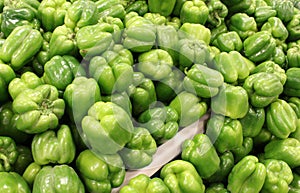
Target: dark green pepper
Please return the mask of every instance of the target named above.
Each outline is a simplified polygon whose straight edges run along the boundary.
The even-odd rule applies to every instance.
[[[22,145],[17,145],[18,157],[15,163],[14,162],[14,167],[13,171],[18,173],[18,174],[22,175],[25,170],[33,161],[32,153],[30,149],[30,147]]]
[[[293,173],[293,180],[289,185],[289,193],[295,193],[299,192],[300,188],[300,175],[298,173],[294,172]]]
[[[291,41],[295,41],[299,39],[300,39],[300,29],[299,31],[298,27],[300,24],[300,14],[298,13],[299,14],[294,14],[292,18],[286,25],[286,27],[289,33],[288,40]]]
[[[243,140],[242,146],[236,148],[232,150],[232,152],[234,156],[234,161],[237,162],[239,161],[246,156],[250,154],[250,153],[253,149],[253,139],[250,137],[244,137]]]
[[[15,141],[11,138],[10,137],[0,136],[0,157],[1,162],[0,167],[0,172],[5,172],[12,171],[14,163],[16,162],[18,157],[18,153]]]
[[[243,132],[243,136],[246,137],[253,137],[257,136],[260,132],[265,122],[265,112],[264,108],[257,108],[250,106],[248,111],[246,115],[243,118],[239,119],[240,122],[242,126]]]
[[[294,67],[290,67],[286,72],[287,80],[285,85],[284,86],[284,91],[282,92],[288,96],[295,96],[300,97],[300,89],[299,85],[300,77],[299,79],[300,68]]]
[[[96,6],[99,13],[99,17],[101,18],[110,17],[118,18],[123,20],[126,14],[126,12],[124,6],[122,5],[120,0],[113,0],[109,1],[103,0],[98,0],[96,1],[95,2]]]
[[[149,9],[148,10],[148,6],[147,1],[143,0],[139,0],[135,1],[130,1],[130,3],[125,6],[124,5],[126,13],[135,12],[136,12],[141,16],[142,16],[146,13],[147,13]]]

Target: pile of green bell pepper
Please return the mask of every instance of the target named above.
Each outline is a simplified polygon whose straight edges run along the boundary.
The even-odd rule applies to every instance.
[[[0,189],[4,192],[79,192],[109,193],[115,191],[123,193],[152,192],[173,193],[254,192],[299,192],[300,142],[300,4],[297,0],[90,0],[0,0],[0,179]],[[176,145],[178,154],[173,156],[169,162],[159,166],[152,176],[144,174],[144,169],[155,164],[164,145],[169,142]],[[202,127],[201,131],[177,144],[176,135],[184,129],[194,132]],[[143,173],[129,180],[127,175],[136,170]]]

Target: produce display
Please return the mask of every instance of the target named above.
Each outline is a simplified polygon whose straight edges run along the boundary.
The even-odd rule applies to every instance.
[[[269,193],[300,193],[300,1],[296,0],[0,0],[0,190],[4,193],[16,192],[21,193],[66,192],[79,193],[110,193],[117,189],[121,193]],[[181,153],[164,165],[153,175],[140,174],[124,182],[127,171],[144,169],[151,164],[158,148],[185,128],[201,119],[205,115],[209,115],[205,121],[203,133],[198,133],[180,144]]]

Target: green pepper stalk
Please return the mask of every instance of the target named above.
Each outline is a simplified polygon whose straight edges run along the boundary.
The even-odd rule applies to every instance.
[[[237,148],[242,146],[243,142],[243,139],[242,126],[239,120],[235,119],[233,119],[219,115],[213,114],[208,121],[206,127],[206,135],[209,137],[217,151],[221,153],[225,153],[226,151],[230,151]]]
[[[201,178],[206,179],[212,176],[215,172],[219,170],[220,163],[220,159],[215,148],[211,142],[209,137],[207,135],[203,134],[198,134],[193,137],[193,139],[187,140],[182,144],[182,150],[181,157],[183,160],[191,162],[195,167]],[[209,165],[206,164],[209,163]]]
[[[272,73],[264,72],[259,72],[248,76],[243,85],[243,87],[247,92],[249,96],[249,100],[252,106],[260,108],[268,106],[270,104],[276,100],[283,91],[283,85],[281,81],[276,74]]]
[[[236,86],[224,83],[220,88],[219,92],[216,96],[212,98],[211,103],[211,107],[213,112],[217,114],[221,114],[222,115],[227,116],[233,119],[236,119],[244,117],[247,113],[249,108],[248,95],[246,91],[243,87],[239,86]]]
[[[195,92],[199,97],[208,98],[213,97],[218,94],[219,90],[219,86],[220,87],[224,84],[224,79],[222,75],[219,71],[212,69],[203,65],[198,64],[194,64],[186,73],[186,75],[183,80],[183,85],[186,91],[193,92]]]
[[[284,86],[284,91],[283,91],[285,95],[290,96],[300,97],[300,90],[299,83],[300,79],[299,76],[300,68],[294,67],[290,67],[286,72],[287,80],[285,85]]]
[[[59,94],[57,88],[51,85],[44,84],[39,86],[34,89],[28,89],[19,94],[13,101],[13,109],[16,115],[16,125],[17,129],[30,134],[38,133],[43,132],[49,129],[54,129],[58,126],[59,120],[64,114],[65,104],[63,99],[59,98]]]
[[[33,184],[32,193],[46,192],[50,192],[52,191],[60,193],[65,192],[74,192],[83,193],[85,192],[83,183],[82,182],[77,174],[73,168],[67,165],[57,165],[53,167],[51,166],[46,166],[41,169],[36,176]]]
[[[52,57],[49,61],[45,63],[43,76],[41,77],[44,82],[44,83],[49,84],[54,86],[59,90],[64,91],[67,86],[72,82],[75,77],[81,76],[85,76],[86,74],[84,67],[83,67],[75,57],[67,55],[61,56],[55,55],[57,56]]]
[[[26,182],[18,173],[14,172],[0,172],[0,176],[2,180],[1,179],[0,186],[0,191],[5,192],[16,192],[29,193],[31,192],[30,188]]]
[[[292,182],[293,178],[293,174],[291,169],[286,162],[282,161],[283,160],[269,159],[262,161],[266,168],[266,178],[262,189],[261,192],[288,193],[289,191],[289,184]]]
[[[182,91],[171,101],[169,106],[175,109],[178,114],[179,118],[178,122],[180,127],[188,126],[196,121],[206,113],[207,111],[208,106],[206,102],[201,99],[194,94],[186,91]]]
[[[64,22],[65,25],[70,28],[76,32],[81,28],[85,26],[97,24],[99,17],[99,13],[96,6],[95,2],[94,2],[90,0],[78,0],[74,2],[67,8],[67,12],[65,13]]]
[[[144,167],[148,165],[152,162],[152,157],[154,153],[155,153],[157,149],[157,145],[155,140],[147,129],[142,127],[135,127],[133,132],[133,136],[130,142],[129,141],[126,145],[119,153],[126,167],[130,169],[136,169]]]
[[[194,166],[190,163],[186,161],[182,160],[175,160],[163,166],[160,173],[160,177],[164,182],[171,192],[188,193],[204,193],[205,191],[205,185],[204,185],[202,180]]]
[[[177,111],[173,107],[169,106],[164,106],[162,107],[158,107],[150,108],[139,115],[141,116],[138,117],[138,121],[142,127],[145,127],[151,134],[156,141],[156,142],[160,144],[166,140],[170,139],[175,136],[177,132],[179,129],[178,121],[179,117]]]
[[[43,38],[41,34],[38,30],[31,28],[33,27],[29,25],[25,25],[23,26],[19,26],[15,28],[14,29],[6,39],[3,45],[0,50],[0,58],[3,62],[8,63],[10,63],[11,67],[15,70],[19,70],[24,66],[29,63],[33,56],[39,51],[42,46]]]
[[[11,138],[10,137],[0,136],[0,158],[1,162],[0,167],[0,172],[5,172],[12,171],[14,163],[16,162],[18,157],[18,153],[15,141]]]
[[[0,64],[0,104],[4,103],[9,100],[10,96],[9,97],[8,87],[9,83],[15,78],[16,78],[16,75],[14,71],[9,65],[5,64]]]
[[[180,19],[182,22],[183,23],[193,23],[200,24],[204,25],[206,22],[208,18],[209,12],[209,10],[207,6],[204,1],[198,0],[193,0],[191,1],[187,1],[183,3],[180,13]]]
[[[46,31],[53,31],[55,28],[64,24],[64,20],[68,7],[72,6],[71,5],[71,3],[65,0],[54,0],[56,1],[48,0],[43,0],[45,1],[41,1],[41,3],[39,7],[38,8],[38,14],[37,16],[41,22],[43,27]]]
[[[228,183],[227,188],[231,193],[248,192],[255,193],[259,193],[262,188],[263,187],[266,176],[266,168],[263,164],[259,162],[258,158],[252,155],[247,155],[249,156],[246,156],[235,165],[230,173],[228,177]]]
[[[300,166],[300,158],[299,154],[300,150],[300,143],[297,139],[293,138],[288,138],[284,139],[279,139],[271,140],[264,148],[264,155],[265,159],[275,159],[285,161],[290,167],[292,169],[297,167]]]
[[[266,112],[266,121],[267,127],[273,135],[274,135],[278,138],[283,139],[288,137],[292,132],[296,131],[297,125],[297,119],[298,119],[296,114],[292,107],[285,101],[281,99],[278,99],[270,104]]]
[[[120,190],[119,192],[122,193],[132,193],[136,192],[143,193],[170,193],[170,191],[166,185],[162,180],[162,179],[157,177],[151,178],[144,174],[140,174],[136,176],[132,178],[131,178],[127,185],[123,186]]]
[[[31,146],[33,158],[36,163],[40,165],[46,165],[52,163],[64,164],[68,164],[72,162],[75,156],[76,147],[75,146],[70,128],[66,125],[61,125],[56,132],[51,130],[43,132],[35,135],[32,141]]]
[[[83,150],[79,155],[76,160],[76,167],[86,188],[88,192],[97,192],[110,193],[113,188],[118,187],[123,183],[125,176],[125,168],[123,162],[121,158],[118,154],[105,155],[98,153],[96,153],[90,150]]]
[[[89,108],[88,113],[82,120],[82,128],[83,132],[86,136],[87,142],[95,151],[105,154],[114,154],[120,150],[131,140],[132,136],[133,126],[130,117],[124,109],[117,105],[111,102],[98,101]]]

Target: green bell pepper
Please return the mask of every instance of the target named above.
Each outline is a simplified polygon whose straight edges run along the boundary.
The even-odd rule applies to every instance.
[[[34,12],[35,14],[36,15],[37,15],[38,9],[38,8],[40,5],[40,1],[38,0],[21,0],[17,1],[11,0],[4,0],[4,6],[8,8],[27,8]]]
[[[261,191],[262,193],[266,192],[279,193],[288,193],[289,191],[289,184],[292,182],[293,178],[293,174],[291,169],[285,161],[273,159],[268,159],[263,161],[264,166],[265,164],[266,170],[266,178],[263,186]]]
[[[32,153],[30,149],[30,147],[23,145],[17,145],[17,149],[18,155],[16,162],[15,162],[13,167],[13,171],[21,175],[23,174],[25,170],[33,161]]]
[[[31,163],[26,167],[25,171],[24,171],[22,176],[23,178],[27,183],[30,187],[31,189],[32,187],[36,176],[42,168],[43,167],[39,165],[34,162],[33,162]]]
[[[66,104],[66,110],[68,113],[68,115],[73,122],[79,127],[83,118],[87,113],[89,108],[96,102],[101,100],[101,96],[100,89],[97,83],[94,78],[79,77],[75,77],[71,84],[68,85],[65,90],[63,96],[63,98]]]
[[[172,72],[173,62],[171,55],[166,51],[161,49],[154,49],[143,53],[138,56],[138,63],[136,67],[137,71],[142,72],[145,76],[146,77],[151,79],[152,80],[161,80],[167,77]]]
[[[15,78],[16,78],[16,75],[14,71],[9,65],[5,64],[0,64],[0,104],[4,103],[9,100],[10,96],[9,97],[8,87],[9,83]]]
[[[253,149],[253,139],[250,137],[245,137],[243,138],[243,142],[242,146],[236,148],[232,150],[233,156],[234,154],[235,162],[237,162],[241,160],[241,159],[250,154],[250,153]]]
[[[48,0],[43,0],[38,8],[38,14],[37,16],[41,22],[43,27],[46,31],[53,31],[55,28],[64,24],[64,20],[67,10],[71,5],[71,3],[69,1],[65,0],[54,0],[56,1]]]
[[[265,5],[264,6],[260,6],[256,7],[254,15],[255,20],[258,27],[261,27],[264,23],[268,21],[269,18],[274,17],[278,14],[277,13],[276,10],[271,7],[272,6]]]
[[[72,162],[75,156],[76,147],[73,139],[71,131],[68,125],[61,125],[57,131],[49,130],[35,135],[31,143],[32,155],[35,162],[40,165],[46,165],[51,163],[56,164],[54,163],[63,164],[68,164]]]
[[[209,28],[211,31],[211,40],[210,44],[216,40],[216,39],[220,34],[228,32],[228,28],[226,24],[225,25],[225,20],[222,20],[222,22],[219,26],[215,27],[209,27]]]
[[[259,72],[249,76],[244,82],[243,87],[247,92],[249,96],[249,100],[252,106],[260,108],[268,106],[270,104],[276,100],[283,91],[283,85],[281,81],[278,77],[278,76],[273,73],[265,72]]]
[[[174,137],[179,129],[178,122],[179,117],[177,111],[173,107],[169,106],[165,106],[161,107],[156,107],[150,108],[143,112],[142,112],[138,118],[138,121],[142,127],[145,127],[150,133],[156,141],[159,144],[165,141]]]
[[[208,46],[211,40],[211,33],[209,28],[208,28],[204,25],[197,23],[183,23],[179,29],[178,31],[178,35],[180,39],[189,39],[193,41],[201,40],[205,42]]]
[[[296,67],[300,67],[299,63],[300,61],[300,55],[299,53],[300,49],[300,45],[295,45],[295,46],[288,48],[286,55],[287,61],[287,67],[290,68]]]
[[[157,149],[157,145],[155,140],[147,129],[142,127],[135,127],[133,132],[133,136],[130,142],[128,142],[125,146],[119,153],[126,167],[130,169],[136,169],[144,167],[148,165],[152,162],[152,157],[154,153],[155,153]]]
[[[86,60],[90,60],[93,56],[97,56],[101,54],[113,45],[114,41],[113,43],[114,26],[110,24],[102,22],[92,25],[88,25],[79,29],[76,33],[75,38],[80,54]]]
[[[6,7],[3,11],[1,17],[1,33],[2,31],[5,37],[6,37],[10,36],[9,35],[13,30],[15,28],[18,26],[26,25],[30,25],[31,26],[35,29],[39,30],[40,25],[40,21],[35,17],[35,13],[31,10],[27,8],[8,8]]]
[[[259,151],[263,149],[266,144],[271,140],[273,136],[272,134],[267,128],[263,127],[260,132],[259,134],[254,137],[253,138],[253,142],[254,150],[259,150]]]
[[[294,14],[292,18],[286,25],[286,27],[288,31],[289,37],[288,35],[288,40],[291,41],[295,41],[299,39],[300,39],[300,31],[297,26],[299,26],[300,24],[300,14],[298,13],[299,14]]]
[[[198,97],[194,94],[186,91],[182,91],[170,102],[169,106],[176,110],[176,113],[177,111],[179,117],[178,122],[180,127],[184,127],[189,125],[195,122],[207,112],[208,107],[207,103],[200,98]]]
[[[174,16],[173,17],[169,16],[168,18],[167,16],[167,20],[166,25],[168,26],[172,26],[177,30],[181,27],[182,23],[180,19],[178,17]]]
[[[300,89],[299,85],[300,77],[299,79],[300,68],[294,67],[290,67],[292,68],[287,69],[286,73],[287,79],[285,86],[284,84],[284,89],[283,91],[285,95],[289,96],[293,96],[300,97]]]
[[[277,76],[280,80],[283,86],[286,82],[287,77],[284,69],[273,61],[266,61],[259,64],[252,70],[251,69],[251,74],[255,74],[261,72],[273,73],[273,74],[277,75]]]
[[[149,12],[148,5],[147,1],[143,0],[131,1],[129,0],[129,3],[125,5],[124,5],[126,13],[134,12],[138,13],[138,15],[142,16],[146,13]]]
[[[86,74],[84,67],[83,67],[75,57],[67,55],[61,56],[57,55],[53,57],[45,64],[43,76],[41,77],[44,82],[44,83],[49,84],[54,86],[59,90],[64,91],[67,86],[72,82],[75,77],[81,76],[85,76]]]
[[[273,61],[279,65],[283,68],[286,68],[287,64],[286,48],[284,47],[286,47],[286,43],[282,42],[279,42],[280,45],[276,46],[274,51],[270,59],[272,61]]]
[[[270,141],[264,148],[264,155],[265,159],[275,159],[285,161],[290,167],[292,169],[297,167],[300,166],[300,158],[299,154],[300,150],[300,141],[294,138],[287,138],[285,139],[275,139]]]
[[[294,6],[292,1],[287,0],[283,0],[281,1],[275,1],[275,7],[274,7],[277,12],[277,17],[282,20],[282,22],[286,23],[290,21],[293,17],[294,13]]]
[[[155,25],[165,25],[167,21],[167,18],[164,16],[158,13],[149,12],[147,13],[146,13],[142,16],[145,18],[149,20]]]
[[[294,172],[293,173],[293,180],[289,185],[289,189],[288,193],[298,193],[300,189],[300,175],[298,173]]]
[[[79,155],[76,160],[76,169],[78,170],[84,184],[88,192],[93,192],[110,193],[112,188],[119,187],[123,183],[125,176],[125,168],[123,162],[121,158],[118,154],[105,155],[94,152],[90,150],[83,150]]]
[[[124,26],[123,22],[120,18],[116,18],[111,16],[105,16],[107,17],[102,17],[97,21],[100,23],[106,23],[112,25],[113,29],[113,33],[112,34],[114,42],[117,44],[121,43],[122,37],[122,33],[124,30]]]
[[[255,193],[259,193],[262,188],[263,187],[266,176],[266,168],[263,164],[259,162],[258,158],[252,155],[248,155],[238,162],[233,168],[228,177],[228,183],[227,188],[231,193],[248,192]]]
[[[229,20],[229,30],[237,32],[241,39],[244,40],[246,39],[257,32],[258,30],[256,22],[254,18],[254,17],[249,16],[245,13],[237,13],[233,15],[232,15]]]
[[[169,164],[164,165],[160,172],[160,177],[164,182],[171,192],[186,193],[204,193],[205,191],[205,185],[204,185],[202,180],[194,166],[190,163],[186,161],[182,160],[174,160],[174,161],[167,163]]]
[[[137,53],[149,51],[155,45],[156,35],[155,28],[153,27],[153,23],[149,20],[139,15],[135,12],[129,12],[125,17],[124,21],[125,29],[123,35],[124,39],[123,40],[123,44],[125,48],[129,49],[134,52],[139,52]]]
[[[75,39],[75,33],[72,29],[65,26],[66,25],[62,25],[57,27],[53,30],[53,32],[51,38],[49,42],[49,58],[51,58],[57,55],[69,55],[76,56],[78,51],[78,48]]]
[[[207,179],[205,179],[207,182],[212,183],[226,183],[227,181],[228,174],[230,173],[235,164],[234,160],[234,156],[233,155],[230,151],[226,151],[226,152],[222,154],[219,156],[220,162],[219,169],[211,176]]]
[[[248,77],[250,73],[250,70],[247,63],[247,59],[241,54],[237,51],[234,50],[227,53],[228,52],[222,52],[218,54],[214,57],[215,62],[213,62],[212,67],[218,71],[222,74],[224,78],[224,82],[229,83],[235,83],[239,81],[242,81]],[[222,35],[218,36],[219,37]]]
[[[133,77],[133,84],[129,86],[128,90],[128,94],[130,98],[132,105],[132,113],[134,117],[137,117],[143,112],[149,108],[151,104],[155,103],[157,100],[156,92],[155,90],[155,86],[152,80],[148,78],[145,78],[143,74],[140,72],[134,72]]]
[[[187,1],[183,3],[180,13],[180,19],[182,22],[183,23],[193,23],[200,24],[204,25],[206,22],[208,18],[209,12],[209,10],[207,6],[204,1],[198,0],[193,0],[191,1]]]
[[[126,49],[122,48],[119,53],[113,50],[108,50],[100,56],[96,56],[91,59],[90,63],[88,68],[90,76],[94,78],[98,83],[102,94],[106,95],[110,95],[116,92],[122,92],[126,90],[133,81],[133,77],[132,56],[130,52]],[[128,57],[123,55],[123,53],[128,54]]]
[[[0,176],[2,180],[1,179],[0,186],[0,191],[9,193],[16,192],[29,193],[31,192],[30,188],[26,182],[18,173],[14,172],[0,172]]]
[[[0,172],[7,172],[12,170],[13,168],[14,163],[16,162],[18,157],[18,153],[15,141],[11,138],[10,137],[0,136],[0,158],[1,162],[0,167]]]
[[[114,93],[111,95],[103,95],[101,96],[101,100],[105,102],[112,102],[118,105],[124,109],[131,117],[132,113],[132,105],[128,93],[124,91],[125,92],[118,93]]]
[[[291,97],[287,99],[288,104],[292,107],[296,114],[298,119],[300,118],[300,98],[298,97]]]
[[[243,118],[239,119],[240,122],[242,126],[243,134],[244,137],[254,137],[258,135],[262,129],[263,125],[264,127],[266,113],[264,108],[258,108],[250,106],[248,111],[246,115]]]
[[[56,87],[49,85],[45,84],[39,86],[34,89],[28,89],[19,94],[13,101],[13,109],[16,115],[16,125],[17,129],[29,134],[39,133],[45,131],[49,129],[54,129],[58,126],[59,120],[64,114],[65,107],[65,103],[63,99],[59,98],[59,93]]]
[[[172,72],[169,75],[169,76],[164,79],[155,82],[155,89],[158,102],[159,101],[166,104],[169,104],[171,100],[173,100],[176,96],[178,92],[179,94],[182,90],[183,92],[183,80],[185,76],[183,72],[177,68],[173,68]]]
[[[209,58],[209,48],[205,42],[201,40],[194,40],[185,38],[179,40],[177,49],[179,53],[178,56],[179,69],[183,71],[187,68],[187,69],[191,67],[194,63],[195,64],[205,65]]]
[[[215,40],[212,43],[213,46],[215,46],[220,49],[220,51],[226,52],[235,51],[233,50],[240,51],[243,49],[243,45],[242,41],[240,37],[236,31],[228,31],[230,32],[225,32],[217,36]]]
[[[276,46],[276,42],[271,33],[266,31],[261,31],[257,32],[245,39],[243,43],[245,56],[249,58],[251,61],[256,62],[262,62],[266,60],[271,57],[274,51]]]
[[[144,193],[170,193],[170,191],[163,181],[159,178],[157,177],[151,178],[144,174],[140,174],[136,176],[132,178],[131,178],[127,185],[123,186],[120,190],[119,192],[122,193],[137,193],[135,192]]]
[[[219,92],[216,96],[212,98],[211,103],[211,108],[214,113],[219,114],[230,117],[230,118],[235,119],[241,118],[243,117],[247,114],[249,106],[248,98],[248,94],[244,88],[240,86],[236,86],[224,83],[220,88]]]
[[[274,135],[278,138],[282,139],[287,138],[292,132],[296,131],[297,125],[297,119],[298,119],[296,114],[292,107],[285,100],[279,99],[270,104],[266,111],[266,123],[267,127],[273,135]]]
[[[14,99],[21,93],[27,89],[33,89],[43,84],[43,82],[35,73],[31,72],[25,72],[19,77],[14,78],[9,84],[8,87],[8,91],[12,99]]]
[[[16,126],[15,121],[16,123],[16,117],[14,112],[13,111],[12,106],[12,102],[10,101],[0,106],[0,136],[5,136],[10,137],[18,143],[18,144],[22,144],[26,142],[30,137],[31,136],[17,129]]]
[[[219,71],[212,69],[203,65],[198,64],[194,64],[186,73],[186,75],[183,80],[183,85],[185,90],[189,92],[195,92],[197,96],[205,98],[208,98],[213,97],[218,94],[219,90],[219,86],[220,87],[224,84],[224,79],[222,75]]]
[[[74,2],[69,6],[68,5],[67,11],[65,14],[64,20],[64,24],[68,27],[72,29],[76,32],[81,28],[85,26],[97,24],[99,17],[99,13],[97,8],[96,3],[90,0],[78,0]],[[91,36],[94,37],[96,36]]]
[[[194,165],[197,171],[202,179],[206,179],[210,177],[216,172],[220,169],[220,159],[214,146],[210,140],[210,138],[205,134],[196,134],[193,138],[185,141],[182,145],[182,151],[181,156],[182,160],[188,161]],[[209,165],[206,164],[209,163]]]
[[[96,1],[95,2],[96,6],[99,13],[99,17],[102,18],[108,17],[112,17],[116,18],[121,19],[123,20],[126,14],[125,7],[120,3],[123,1],[117,0],[112,0],[108,1],[104,0],[98,0]]]
[[[42,45],[43,39],[42,35],[41,34],[38,30],[32,28],[32,26],[28,25],[25,25],[21,26],[17,26],[10,34],[6,39],[3,45],[0,49],[0,58],[3,62],[8,63],[10,63],[11,67],[15,70],[19,70],[30,61],[33,56],[39,51]]]
[[[281,43],[279,42],[285,42],[285,41],[288,37],[288,31],[285,26],[283,22],[277,17],[271,17],[267,20],[268,21],[264,23],[261,28],[262,31],[267,31],[271,33],[273,38],[274,38],[278,41],[277,44],[280,45]]]
[[[73,168],[67,165],[57,165],[55,166],[46,166],[42,168],[36,176],[34,182],[32,190],[32,193],[49,192],[56,192],[60,193],[65,192],[74,192],[83,193],[85,192],[83,183],[82,182],[77,174]]]
[[[213,114],[209,119],[206,126],[206,134],[214,145],[217,151],[221,153],[225,153],[226,151],[230,151],[236,148],[241,147],[243,143],[243,139],[242,126],[239,120],[235,119],[233,119],[219,115]]]
[[[170,16],[175,6],[176,0],[166,0],[162,1],[156,0],[148,0],[148,7],[150,12],[154,13],[158,13],[164,16]]]
[[[220,183],[212,183],[214,184],[209,184],[208,188],[207,186],[205,192],[206,193],[231,193],[225,188],[224,184]]]
[[[131,140],[132,136],[133,126],[130,118],[126,111],[119,106],[111,102],[98,101],[91,106],[88,111],[88,115],[82,119],[82,128],[83,132],[86,136],[88,145],[90,143],[91,148],[98,152],[105,154],[114,154],[121,149]]]
[[[206,0],[203,2],[205,2],[208,8],[209,12],[208,17],[206,23],[207,24],[212,27],[217,27],[221,25],[222,23],[222,19],[223,21],[228,14],[228,10],[227,6],[222,3],[222,1],[218,0]]]

